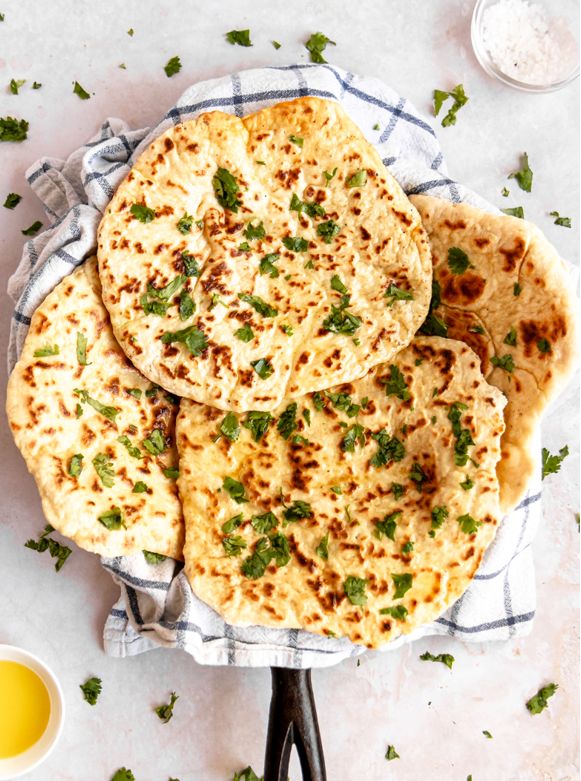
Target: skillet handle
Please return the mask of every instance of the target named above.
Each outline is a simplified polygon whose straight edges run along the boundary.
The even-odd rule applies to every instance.
[[[326,781],[326,773],[321,741],[317,719],[315,703],[311,682],[311,670],[298,670],[272,667],[271,671],[272,675],[272,695],[270,708],[265,763],[264,781],[287,781],[290,756],[293,743],[296,747],[301,766],[303,781]]]

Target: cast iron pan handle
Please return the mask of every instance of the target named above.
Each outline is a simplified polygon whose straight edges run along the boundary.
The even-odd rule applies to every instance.
[[[280,668],[272,668],[272,695],[270,709],[265,761],[264,781],[287,781],[290,756],[293,743],[296,747],[301,766],[303,781],[326,781],[326,773],[311,681],[311,671]]]

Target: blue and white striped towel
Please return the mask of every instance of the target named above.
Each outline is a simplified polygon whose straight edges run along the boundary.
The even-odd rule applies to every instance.
[[[26,243],[20,265],[8,284],[11,297],[17,302],[10,335],[9,364],[11,368],[19,355],[33,312],[52,288],[95,250],[97,225],[117,186],[127,174],[134,159],[150,141],[171,126],[215,108],[242,116],[282,100],[311,95],[339,101],[360,127],[408,194],[427,193],[455,201],[466,201],[492,211],[492,207],[469,190],[449,178],[433,128],[409,103],[378,80],[360,77],[326,64],[250,70],[194,85],[186,91],[155,128],[131,131],[121,119],[105,120],[97,136],[65,160],[43,158],[27,171],[28,182],[43,204],[52,227]],[[103,560],[103,565],[121,587],[121,596],[110,612],[104,631],[105,650],[112,656],[134,655],[158,646],[186,649],[199,663],[250,666],[324,667],[365,650],[343,639],[327,639],[304,631],[232,627],[193,595],[179,564],[170,559],[152,566],[141,555]],[[524,501],[504,521],[471,586],[461,599],[434,623],[388,645],[389,649],[421,636],[436,634],[452,635],[470,641],[503,640],[530,630],[535,608],[534,572],[530,546],[540,514],[540,481],[538,476]]]

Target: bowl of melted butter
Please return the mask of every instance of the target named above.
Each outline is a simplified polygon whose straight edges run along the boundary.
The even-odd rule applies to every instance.
[[[36,656],[20,648],[0,644],[0,780],[16,778],[38,766],[52,751],[61,733],[64,720],[64,701],[60,685],[51,670]]]

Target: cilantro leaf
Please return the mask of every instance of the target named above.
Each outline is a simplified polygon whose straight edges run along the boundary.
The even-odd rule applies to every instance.
[[[413,580],[413,575],[409,573],[405,573],[401,574],[392,574],[392,578],[395,588],[394,599],[402,598],[406,593],[406,592],[412,588]]]
[[[405,401],[410,399],[410,393],[403,375],[397,366],[393,364],[390,367],[390,374],[388,378],[381,381],[385,386],[386,396],[392,396],[393,395],[402,400]]]
[[[384,608],[380,609],[379,613],[382,615],[389,615],[397,620],[401,621],[405,621],[408,614],[408,609],[404,605],[400,604],[400,605],[391,606]]]
[[[269,274],[271,278],[277,278],[279,275],[279,271],[274,265],[280,258],[280,254],[275,252],[266,255],[260,260],[259,267],[259,273],[262,275]]]
[[[86,352],[87,346],[87,339],[85,335],[81,332],[77,332],[76,350],[77,360],[80,366],[84,366],[88,365]]]
[[[243,232],[243,234],[249,241],[256,240],[260,240],[265,238],[266,233],[262,220],[258,225],[254,226],[251,221],[249,222]]]
[[[27,228],[22,230],[21,233],[26,236],[34,236],[43,227],[43,223],[40,221],[35,221],[32,225]]]
[[[477,533],[478,529],[482,524],[482,521],[476,521],[471,515],[467,514],[463,514],[457,518],[459,524],[462,531],[467,534],[470,535]]]
[[[242,524],[244,519],[242,512],[233,516],[221,526],[222,531],[226,534],[230,534],[238,528]]]
[[[235,336],[240,340],[246,343],[252,340],[255,336],[253,331],[249,324],[245,323],[241,328],[235,331]]]
[[[319,557],[325,561],[327,561],[329,556],[328,546],[329,540],[329,532],[327,532],[321,539],[319,543],[315,548],[315,552]]]
[[[55,529],[49,524],[47,524],[37,540],[30,539],[25,542],[24,546],[37,552],[42,553],[49,549],[50,557],[56,559],[55,566],[55,571],[59,572],[72,552],[70,548],[61,544],[52,538],[48,536]]]
[[[368,598],[365,591],[367,580],[351,575],[349,575],[344,582],[344,591],[351,604],[358,606],[364,606],[367,602]]]
[[[424,661],[440,662],[446,665],[450,669],[452,669],[455,659],[452,655],[443,653],[443,654],[434,655],[429,652],[424,652],[419,658]]]
[[[396,437],[389,434],[386,429],[382,429],[378,432],[370,435],[377,442],[378,448],[376,452],[370,459],[370,463],[377,468],[384,466],[393,461],[398,462],[404,458],[405,454],[405,448],[402,442]]]
[[[532,189],[533,173],[529,165],[528,154],[525,152],[522,157],[521,166],[520,170],[509,174],[508,178],[510,179],[515,178],[521,190],[530,193]]]
[[[11,79],[9,86],[10,92],[16,96],[19,92],[20,87],[26,83],[26,79],[17,80]]]
[[[177,228],[179,232],[185,235],[191,232],[192,226],[194,222],[194,217],[186,212],[184,211],[183,215],[177,223]]]
[[[124,767],[116,771],[116,772],[110,781],[135,781],[135,777],[131,770],[127,769]]]
[[[240,535],[230,535],[222,538],[222,544],[225,552],[228,557],[236,557],[241,555],[242,551],[247,548],[247,543]]]
[[[59,347],[56,343],[55,345],[47,345],[34,351],[33,356],[36,357],[46,357],[58,355],[61,353]]]
[[[435,536],[435,531],[442,527],[443,524],[449,515],[449,511],[447,507],[443,505],[432,507],[431,514],[431,527],[430,536]]]
[[[449,98],[453,99],[452,105],[443,119],[441,124],[444,127],[455,125],[457,113],[469,100],[465,93],[464,88],[462,84],[458,84],[452,90],[448,92],[440,90],[434,90],[433,96],[434,104],[434,116],[438,115],[445,101]]]
[[[324,58],[322,54],[328,44],[335,46],[337,44],[321,32],[312,33],[305,45],[310,54],[310,58],[311,62],[323,64],[327,62]]]
[[[269,511],[262,514],[251,516],[251,524],[257,533],[264,534],[273,530],[278,524],[278,520],[273,512]]]
[[[522,291],[522,288],[519,283],[514,283],[513,288],[513,296],[518,297]]]
[[[524,210],[522,206],[517,206],[517,207],[502,209],[501,210],[503,213],[509,216],[513,216],[522,219],[525,217]]]
[[[393,760],[397,758],[400,758],[399,754],[397,753],[393,745],[388,745],[387,750],[385,755],[385,759],[389,761]]]
[[[278,310],[271,306],[259,296],[247,294],[238,294],[238,298],[251,306],[260,314],[265,317],[273,317],[278,314]]]
[[[85,100],[90,99],[90,94],[82,87],[78,81],[74,81],[73,93],[77,95],[80,99]]]
[[[509,373],[512,373],[515,367],[514,362],[513,356],[510,354],[506,354],[500,357],[494,355],[490,360],[493,366],[500,368],[504,370]]]
[[[134,203],[130,208],[130,212],[134,218],[141,222],[145,224],[151,222],[156,216],[155,211],[144,204]]]
[[[322,238],[325,243],[330,244],[335,237],[341,230],[340,226],[333,220],[328,220],[318,224],[316,231],[318,235]]]
[[[277,429],[283,439],[288,440],[290,436],[297,427],[296,417],[298,406],[296,402],[293,402],[288,405],[279,418],[277,425]]]
[[[194,325],[192,325],[176,332],[165,332],[161,337],[162,344],[170,344],[175,342],[179,342],[184,344],[192,355],[199,356],[208,348],[208,341],[206,335]]]
[[[191,255],[186,251],[181,252],[181,258],[183,265],[185,275],[189,277],[199,277],[201,273],[197,259]]]
[[[74,391],[75,395],[79,397],[82,403],[87,403],[100,414],[112,422],[116,422],[116,416],[119,414],[120,410],[112,406],[105,405],[88,395],[87,391],[80,389],[75,389]]]
[[[447,325],[433,313],[440,306],[441,300],[441,289],[437,280],[432,280],[432,294],[428,314],[424,322],[418,331],[425,335],[429,335],[447,337]]]
[[[450,94],[449,92],[437,89],[434,89],[433,93],[434,111],[434,116],[438,116],[439,113],[444,103],[448,98]]]
[[[286,525],[287,523],[294,522],[307,518],[313,517],[314,514],[310,504],[302,500],[294,500],[291,505],[284,505],[283,517]]]
[[[23,197],[16,193],[9,193],[6,198],[3,205],[5,208],[13,210],[20,202]]]
[[[151,565],[156,565],[166,560],[168,556],[160,554],[145,550],[142,551],[145,560]]]
[[[263,779],[258,777],[254,772],[250,766],[234,774],[232,781],[263,781]]]
[[[414,298],[413,294],[409,291],[401,289],[396,285],[391,282],[383,296],[388,299],[387,304],[388,308],[392,306],[396,300],[413,300]]]
[[[513,347],[517,345],[517,333],[515,328],[511,327],[509,331],[505,337],[503,343]]]
[[[555,211],[551,211],[549,215],[555,217],[554,224],[560,226],[564,227],[571,228],[572,226],[571,218],[565,217],[560,216],[559,212]],[[8,207],[11,208],[13,207]]]
[[[349,188],[356,188],[364,186],[367,182],[367,172],[365,169],[361,169],[351,176],[346,180],[346,186]]]
[[[226,414],[226,415],[222,421],[219,428],[220,433],[226,437],[231,441],[235,441],[238,439],[240,432],[240,425],[237,416],[231,411]]]
[[[461,420],[462,413],[467,409],[465,404],[459,402],[455,402],[449,407],[447,416],[452,425],[452,430],[456,440],[454,450],[454,458],[456,466],[464,466],[468,460],[468,448],[475,444],[472,438],[470,430],[462,427]]]
[[[147,493],[148,491],[148,486],[142,481],[137,481],[134,485],[132,491],[132,493],[138,494],[141,493]]]
[[[268,379],[274,372],[274,368],[270,362],[268,358],[263,358],[250,362],[250,364],[259,377],[263,380]]]
[[[259,442],[265,434],[274,419],[270,412],[254,411],[249,411],[242,425],[250,431],[251,431],[254,441]]]
[[[112,487],[114,484],[114,479],[115,473],[112,465],[112,461],[110,457],[103,453],[98,453],[92,460],[93,466],[102,483],[106,487]]]
[[[297,145],[298,147],[302,148],[304,144],[304,138],[292,134],[289,136],[289,140],[293,143]]]
[[[165,477],[169,479],[177,479],[179,476],[179,467],[168,467],[162,469],[162,472]]]
[[[546,338],[542,338],[536,341],[537,347],[540,353],[544,354],[552,352],[550,342]]]
[[[331,180],[336,176],[338,170],[336,166],[331,173],[326,171],[323,172],[323,176],[325,179],[327,186]]]
[[[414,462],[410,471],[409,478],[414,482],[419,493],[422,493],[423,489],[423,484],[428,481],[428,477],[421,466],[418,462]]]
[[[169,59],[164,68],[165,73],[168,78],[176,74],[181,70],[182,66],[181,61],[179,56],[174,56]]]
[[[151,455],[156,456],[162,454],[167,449],[168,445],[163,433],[159,428],[153,428],[149,436],[142,441],[143,446]]]
[[[174,693],[176,692],[171,692],[170,697],[170,702],[159,707],[155,708],[155,712],[159,718],[163,723],[168,723],[173,716],[173,710],[176,702],[179,697]]]
[[[80,685],[80,688],[83,693],[84,699],[91,705],[95,705],[102,690],[102,682],[100,678],[92,677],[87,680],[84,684]]]
[[[532,715],[536,715],[542,712],[548,705],[548,699],[554,695],[558,688],[558,684],[551,683],[546,686],[542,687],[537,693],[526,702],[526,707]]]
[[[237,198],[239,187],[237,180],[228,169],[218,167],[216,173],[212,179],[212,183],[215,195],[218,202],[222,207],[237,214],[239,208],[243,202]]]
[[[384,516],[383,520],[379,521],[375,521],[375,536],[380,540],[383,535],[395,542],[395,534],[397,526],[397,522],[402,515],[402,511],[395,511]]]
[[[223,479],[223,487],[234,501],[238,504],[246,503],[249,501],[245,493],[245,489],[242,483],[228,476]]]
[[[179,301],[179,316],[181,321],[186,321],[192,317],[195,312],[196,308],[195,302],[193,300],[186,289],[181,291]]]
[[[26,120],[13,118],[13,117],[8,116],[6,117],[0,118],[0,142],[21,142],[26,139],[28,134],[29,124]]]
[[[237,45],[245,47],[251,47],[252,45],[250,37],[250,29],[245,29],[243,30],[231,30],[225,34],[227,42],[228,42],[232,45]]]
[[[347,310],[350,300],[349,295],[344,295],[339,306],[331,304],[331,312],[324,320],[322,324],[322,328],[333,333],[353,335],[359,328],[362,322],[360,318]]]
[[[277,50],[281,48],[281,44],[277,41],[276,40],[272,40],[271,43],[273,47]]]
[[[296,253],[302,252],[306,252],[308,249],[308,241],[301,237],[296,236],[296,237],[287,236],[282,239],[284,245],[287,249]]]
[[[98,521],[109,530],[117,530],[121,528],[121,526],[125,526],[124,517],[123,513],[119,507],[114,506],[109,510],[104,512],[98,516]]]
[[[71,458],[68,465],[67,471],[70,476],[75,478],[79,476],[82,471],[83,467],[83,454],[74,454]]]
[[[348,294],[348,290],[342,281],[338,274],[334,274],[331,279],[331,288],[336,291],[342,294]]]
[[[559,473],[562,462],[569,454],[569,450],[567,445],[566,445],[560,449],[558,455],[553,455],[545,448],[542,449],[542,477],[543,481],[548,475]]]
[[[448,249],[448,264],[452,273],[459,275],[464,273],[469,268],[473,268],[473,266],[470,262],[468,256],[464,251],[457,247],[452,247]]]
[[[360,447],[364,447],[366,443],[366,440],[364,432],[364,428],[361,424],[355,423],[350,426],[347,430],[344,437],[341,439],[340,447],[343,452],[354,452],[356,443],[360,445]]]

